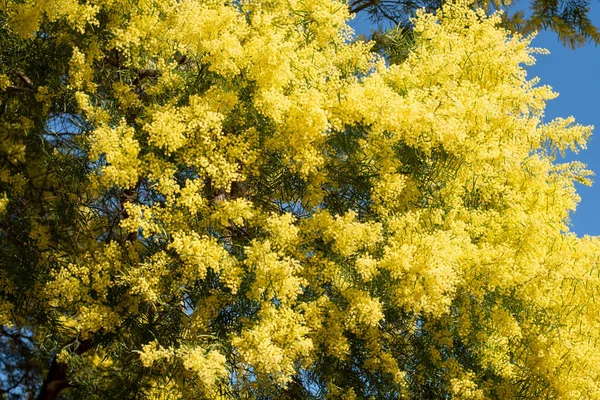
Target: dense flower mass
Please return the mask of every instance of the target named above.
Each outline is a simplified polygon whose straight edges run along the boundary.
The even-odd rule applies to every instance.
[[[9,111],[0,113],[0,180],[3,256],[8,260],[0,269],[0,325],[33,333],[39,354],[56,355],[75,387],[64,393],[79,398],[303,398],[600,398],[600,306],[599,241],[592,237],[579,238],[569,231],[569,216],[579,200],[573,183],[588,182],[589,172],[578,162],[557,162],[557,154],[583,147],[592,131],[569,118],[544,122],[544,105],[556,94],[526,75],[525,66],[534,62],[530,40],[497,27],[501,17],[474,10],[462,0],[445,5],[436,15],[419,12],[414,22],[414,39],[406,60],[396,65],[370,51],[371,44],[353,38],[346,3],[335,0],[206,1],[202,0],[106,0],[8,1],[0,5],[1,40],[13,43],[15,56],[0,64],[0,98]]]

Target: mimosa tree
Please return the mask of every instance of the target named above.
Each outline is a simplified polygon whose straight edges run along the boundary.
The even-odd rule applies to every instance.
[[[530,40],[497,27],[501,17],[474,10],[463,2],[447,4],[435,15],[420,12],[414,22],[414,41],[403,62],[395,64],[370,51],[370,43],[352,40],[347,5],[335,0],[304,1],[286,0],[227,2],[184,0],[7,1],[0,7],[0,208],[0,310],[1,340],[0,389],[6,398],[234,398],[533,398],[600,398],[599,240],[578,237],[569,230],[569,216],[578,202],[574,182],[588,183],[589,172],[578,162],[561,163],[558,154],[584,147],[592,129],[575,124],[572,118],[544,121],[544,106],[556,94],[526,75],[525,66],[534,62]]]

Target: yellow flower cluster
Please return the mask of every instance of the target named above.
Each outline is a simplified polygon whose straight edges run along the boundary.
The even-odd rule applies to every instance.
[[[252,295],[255,299],[260,299],[264,296],[268,299],[275,297],[284,304],[294,300],[302,291],[303,280],[297,276],[301,266],[298,260],[281,255],[271,249],[271,245],[269,241],[263,242],[255,242],[245,250],[247,256],[245,263],[255,275],[255,279],[253,284]]]
[[[186,349],[180,351],[180,356],[183,360],[183,366],[194,374],[200,380],[201,384],[205,389],[206,393],[214,395],[213,389],[218,381],[228,378],[228,372],[226,366],[226,359],[222,354],[215,350],[208,351],[201,347],[195,347]]]
[[[265,304],[259,313],[257,322],[243,332],[240,336],[233,339],[232,344],[238,348],[245,362],[254,368],[259,378],[267,385],[269,376],[276,380],[277,384],[284,385],[289,382],[295,371],[295,365],[298,360],[303,360],[308,366],[313,346],[312,340],[307,337],[309,329],[305,324],[301,316],[287,307],[276,308]]]
[[[135,186],[137,182],[140,166],[140,162],[138,159],[140,148],[139,144],[134,137],[135,130],[121,121],[117,127],[113,128],[106,126],[98,127],[91,136],[92,145],[90,154],[92,158],[98,159],[101,154],[104,154],[107,165],[102,167],[102,180],[108,186],[116,185],[120,187],[127,188]]]
[[[0,90],[4,91],[7,87],[11,85],[11,81],[9,77],[5,74],[0,74]]]
[[[235,259],[230,256],[223,247],[217,244],[215,240],[208,237],[201,237],[196,234],[187,235],[183,233],[175,233],[169,248],[175,251],[181,259],[183,263],[180,273],[181,275],[181,284],[189,284],[198,279],[204,279],[209,268],[216,273],[222,273],[228,285],[231,289],[236,290],[238,283],[235,277],[237,273],[236,263]]]
[[[355,212],[351,211],[344,215],[333,217],[327,213],[322,213],[316,214],[311,222],[316,225],[315,229],[322,229],[324,239],[332,242],[333,249],[339,254],[344,257],[349,257],[361,250],[367,250],[374,247],[381,239],[381,224],[372,222],[364,223],[357,220],[357,216]]]
[[[155,362],[167,359],[173,356],[173,352],[159,345],[158,341],[153,341],[143,346],[138,357],[144,367],[151,367]]]

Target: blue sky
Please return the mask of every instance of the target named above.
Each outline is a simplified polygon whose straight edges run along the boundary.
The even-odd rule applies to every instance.
[[[575,155],[569,155],[568,159],[578,160],[587,164],[589,168],[596,173],[595,183],[592,187],[578,186],[578,191],[581,197],[581,201],[577,210],[572,219],[572,228],[579,236],[588,235],[600,235],[600,211],[598,207],[600,203],[600,102],[598,98],[600,91],[600,47],[589,44],[584,47],[572,50],[561,45],[554,34],[550,32],[540,32],[533,42],[533,46],[546,48],[551,51],[551,55],[537,55],[537,65],[528,68],[529,77],[537,76],[541,79],[541,83],[550,85],[559,94],[558,98],[549,102],[546,111],[547,120],[557,117],[574,116],[578,123],[585,125],[592,125],[596,128],[586,150],[581,151]],[[596,0],[591,3],[592,20],[596,26],[600,26],[600,2]]]
[[[593,187],[577,186],[581,201],[576,212],[572,217],[572,230],[580,236],[587,235],[600,235],[600,180],[600,102],[598,98],[600,94],[600,48],[590,44],[574,50],[568,48],[559,43],[556,34],[549,32],[540,32],[533,41],[532,46],[547,48],[551,55],[537,55],[537,65],[527,67],[529,78],[540,77],[540,84],[551,86],[555,92],[559,92],[559,97],[549,102],[546,111],[546,120],[550,122],[552,118],[574,116],[577,122],[584,125],[594,125],[596,129],[586,149],[576,154],[567,155],[567,159],[583,161],[596,175]],[[360,18],[349,23],[358,33],[369,33],[371,28],[368,22]],[[600,0],[592,0],[591,8],[592,20],[596,26],[600,26]],[[519,3],[525,8],[528,2]]]

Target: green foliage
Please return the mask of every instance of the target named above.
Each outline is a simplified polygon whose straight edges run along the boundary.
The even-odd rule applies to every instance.
[[[518,2],[499,0],[476,1],[477,6],[493,10],[505,10],[504,24],[507,28],[524,34],[529,34],[535,31],[549,30],[555,33],[563,44],[571,48],[578,48],[590,42],[596,44],[600,44],[600,33],[590,18],[591,0],[532,0],[529,4],[529,10],[519,10],[524,4]],[[350,8],[355,12],[366,12],[372,21],[380,24],[381,29],[377,30],[372,34],[376,42],[383,41],[380,45],[385,46],[390,40],[395,41],[399,40],[398,32],[390,32],[395,38],[384,38],[381,32],[386,32],[388,26],[394,29],[411,27],[410,19],[418,8],[423,8],[430,12],[434,12],[444,3],[438,0],[407,1],[403,0],[355,0],[350,3]]]

